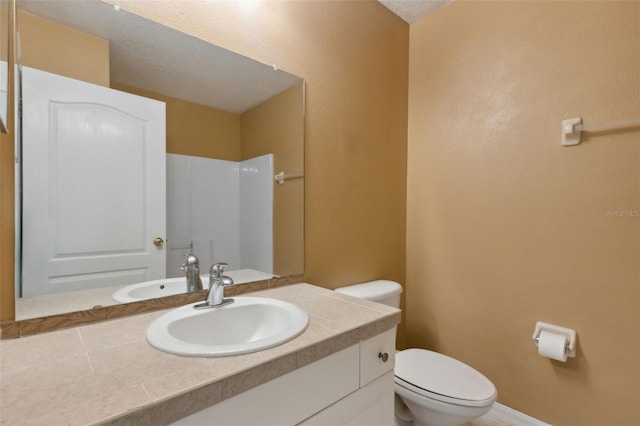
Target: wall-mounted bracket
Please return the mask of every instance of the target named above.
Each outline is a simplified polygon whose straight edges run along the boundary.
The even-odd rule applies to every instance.
[[[571,118],[573,119],[562,120],[562,146],[571,146],[580,144],[581,140],[581,133],[582,129],[577,127],[582,124],[582,118]]]
[[[303,178],[305,174],[296,174],[286,175],[283,171],[278,173],[274,176],[274,178],[278,183],[279,184],[284,184],[286,180],[296,179]]]

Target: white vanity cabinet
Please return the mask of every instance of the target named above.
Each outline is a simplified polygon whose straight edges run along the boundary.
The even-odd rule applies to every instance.
[[[240,425],[244,426],[273,425],[345,425],[388,426],[393,424],[394,393],[393,386],[393,370],[395,359],[395,328],[328,356],[177,421],[172,425]]]

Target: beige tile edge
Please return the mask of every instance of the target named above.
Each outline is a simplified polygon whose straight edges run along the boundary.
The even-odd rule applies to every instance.
[[[154,426],[168,424],[222,401],[222,382],[218,382],[201,387],[197,390],[179,395],[164,401],[152,403],[146,406],[127,413],[123,415],[117,415],[105,421],[100,423],[101,425],[116,426],[128,426],[132,425],[141,426]]]

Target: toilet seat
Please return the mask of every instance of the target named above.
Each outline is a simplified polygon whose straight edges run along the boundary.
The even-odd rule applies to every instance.
[[[497,395],[495,387],[486,377],[471,367],[459,361],[442,354],[422,349],[409,349],[396,353],[396,365],[394,371],[396,385],[428,398],[451,404],[480,407],[492,404],[496,399]]]

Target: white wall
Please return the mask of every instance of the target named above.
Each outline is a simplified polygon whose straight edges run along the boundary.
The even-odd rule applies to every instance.
[[[273,178],[272,154],[240,163],[229,161],[167,153],[167,277],[183,276],[178,267],[193,244],[193,253],[200,259],[201,273],[206,273],[213,262],[227,262],[230,270],[250,268],[272,273],[272,244]]]

